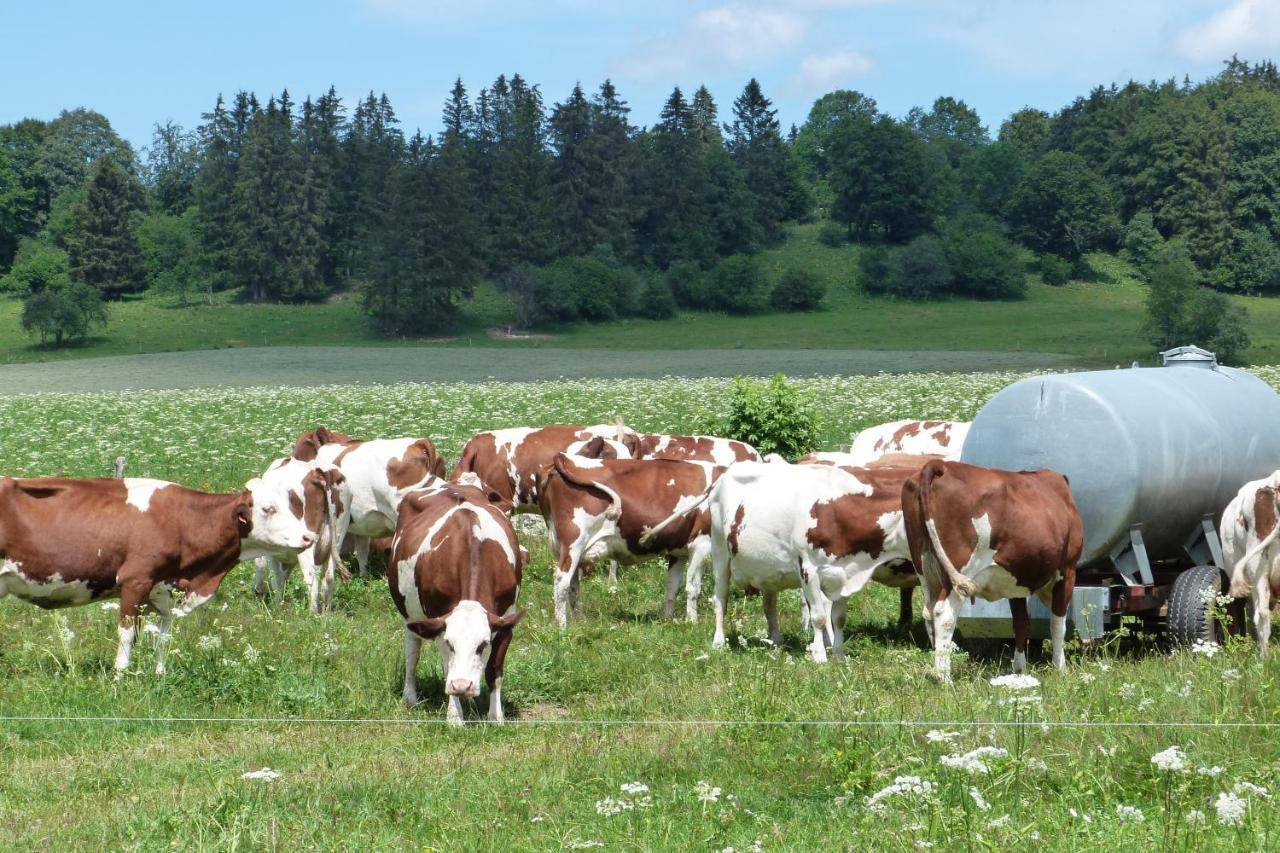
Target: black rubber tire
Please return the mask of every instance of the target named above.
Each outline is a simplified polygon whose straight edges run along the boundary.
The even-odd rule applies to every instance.
[[[1220,627],[1212,617],[1210,605],[1204,600],[1204,591],[1210,589],[1216,594],[1221,594],[1223,586],[1223,574],[1217,566],[1200,564],[1178,575],[1173,584],[1167,604],[1167,632],[1172,643],[1178,646],[1189,647],[1198,641],[1222,642]]]

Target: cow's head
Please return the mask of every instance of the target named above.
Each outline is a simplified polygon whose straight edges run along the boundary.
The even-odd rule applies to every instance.
[[[408,623],[408,629],[427,639],[434,639],[440,647],[445,665],[445,687],[447,695],[474,699],[479,693],[480,684],[488,654],[497,634],[504,631],[509,632],[523,618],[524,611],[519,611],[500,617],[488,611],[478,602],[471,600],[460,601],[445,617],[435,617]]]
[[[297,512],[299,500],[285,482],[278,480],[273,481],[256,478],[247,483],[243,499],[235,506],[234,513],[241,541],[241,559],[249,559],[259,556],[296,554],[311,546],[317,535],[306,527],[304,513]]]

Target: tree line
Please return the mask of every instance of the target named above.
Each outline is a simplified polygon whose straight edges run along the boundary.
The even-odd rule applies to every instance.
[[[153,288],[184,301],[230,289],[249,301],[316,302],[342,290],[360,293],[373,324],[389,335],[416,334],[450,329],[461,303],[485,277],[512,295],[521,324],[668,315],[678,307],[742,312],[813,308],[822,300],[822,288],[805,269],[768,282],[752,254],[783,239],[787,222],[821,219],[824,243],[863,243],[856,276],[863,290],[903,297],[1018,298],[1026,291],[1028,271],[1050,284],[1090,277],[1089,252],[1122,250],[1144,270],[1177,266],[1198,291],[1280,293],[1280,157],[1280,78],[1273,64],[1229,61],[1220,73],[1201,83],[1166,81],[1098,87],[1053,114],[1027,107],[1014,113],[992,134],[964,101],[944,96],[899,118],[884,114],[866,94],[842,89],[817,99],[803,124],[784,133],[757,80],[748,81],[724,118],[707,88],[672,91],[652,126],[633,125],[629,106],[609,80],[590,92],[579,86],[548,107],[539,88],[516,73],[470,94],[460,79],[446,96],[438,134],[405,133],[388,98],[371,93],[349,108],[333,89],[297,104],[286,91],[262,101],[249,91],[218,99],[195,130],[161,124],[140,158],[98,113],[81,109],[0,126],[0,289],[27,296],[34,329],[84,329],[104,316],[95,302]]]

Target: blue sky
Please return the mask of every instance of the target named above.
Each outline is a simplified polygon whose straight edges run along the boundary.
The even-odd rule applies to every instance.
[[[0,124],[28,116],[52,118],[60,109],[83,105],[101,111],[135,146],[147,143],[153,123],[169,119],[191,128],[219,94],[249,89],[264,96],[287,87],[297,100],[335,85],[348,104],[371,89],[387,93],[407,130],[437,131],[441,104],[457,75],[474,91],[502,73],[519,72],[541,87],[548,104],[564,98],[576,80],[591,89],[610,76],[632,106],[635,124],[651,124],[674,84],[688,91],[705,82],[727,116],[731,101],[751,75],[758,77],[785,124],[802,122],[814,97],[836,88],[855,88],[875,98],[883,111],[896,115],[946,94],[967,100],[994,131],[1010,112],[1027,104],[1052,111],[1097,84],[1213,74],[1233,52],[1251,60],[1280,57],[1280,0],[953,0],[804,0],[612,3],[583,0],[466,0],[337,0],[186,3],[0,0]]]

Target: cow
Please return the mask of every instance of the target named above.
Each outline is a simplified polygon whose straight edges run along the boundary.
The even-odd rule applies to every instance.
[[[577,607],[578,571],[583,564],[591,564],[605,557],[629,564],[658,555],[668,556],[668,570],[664,615],[671,617],[682,571],[686,578],[686,616],[696,622],[702,564],[710,550],[706,511],[680,516],[685,507],[699,500],[724,469],[711,463],[670,460],[596,460],[557,454],[538,488],[540,508],[547,524],[551,549],[557,561],[554,582],[555,617],[561,628],[567,627],[569,607]],[[668,522],[658,535],[646,536],[661,519]]]
[[[1011,472],[946,461],[931,461],[903,484],[902,506],[912,562],[920,574],[924,596],[923,614],[934,644],[936,674],[942,682],[950,682],[950,653],[959,605],[963,598],[1009,599],[1015,637],[1014,672],[1024,672],[1030,625],[1025,598],[1034,593],[1051,609],[1050,630],[1054,666],[1063,670],[1066,614],[1074,588],[1076,568],[1083,546],[1083,526],[1066,477],[1051,470]]]
[[[746,442],[715,436],[697,435],[641,434],[632,452],[633,459],[668,459],[707,462],[724,467],[739,461],[760,461],[761,457],[757,450]]]
[[[446,470],[445,462],[429,439],[408,437],[362,441],[322,426],[299,437],[291,454],[292,458],[302,462],[318,462],[337,466],[343,473],[351,490],[350,518],[348,532],[361,575],[367,574],[371,539],[393,535],[396,526],[399,505],[404,495],[444,477]]]
[[[416,670],[423,640],[435,640],[442,656],[448,702],[446,716],[449,724],[462,724],[462,698],[477,698],[482,668],[489,695],[489,721],[504,722],[501,694],[504,661],[515,627],[524,613],[515,609],[527,554],[518,542],[509,517],[478,488],[439,481],[425,489],[411,492],[403,499],[387,572],[390,594],[405,623],[405,672],[403,699],[410,708],[417,704]]]
[[[1235,598],[1250,597],[1253,625],[1259,656],[1266,656],[1269,644],[1272,599],[1280,596],[1280,548],[1275,545],[1280,529],[1280,470],[1267,477],[1246,483],[1224,510],[1220,526],[1224,563],[1230,574],[1229,594]]]
[[[797,460],[796,464],[820,464],[844,467],[887,468],[909,468],[918,469],[931,460],[944,458],[942,456],[931,454],[890,453],[867,460],[863,460],[851,453],[832,451],[817,451],[809,453]]]
[[[868,428],[854,435],[849,453],[852,458],[851,464],[863,466],[887,454],[932,455],[951,461],[958,461],[970,426],[969,422],[900,420]]]
[[[265,482],[280,482],[289,493],[290,510],[303,518],[309,530],[317,536],[311,547],[292,558],[265,556],[256,558],[253,588],[260,596],[268,593],[268,576],[278,595],[282,596],[293,564],[300,567],[308,593],[311,612],[318,614],[328,609],[331,603],[334,579],[340,564],[339,549],[345,537],[350,518],[351,490],[342,471],[335,466],[315,460],[304,462],[286,456],[273,462],[261,478]]]
[[[538,511],[537,486],[538,480],[556,454],[567,451],[576,444],[579,454],[590,448],[599,451],[606,445],[594,445],[591,440],[598,437],[615,441],[627,447],[629,454],[638,441],[636,432],[621,423],[589,426],[573,425],[555,425],[538,428],[528,427],[510,428],[476,433],[464,446],[450,479],[457,483],[464,474],[473,474],[499,497],[501,506],[510,513]]]
[[[186,615],[214,595],[225,575],[241,561],[264,555],[291,556],[311,547],[316,537],[291,509],[289,494],[280,484],[251,479],[242,491],[228,494],[210,494],[165,481],[145,478],[103,479],[38,478],[18,479],[4,477],[0,479],[0,597],[9,594],[47,609],[83,604],[106,598],[120,598],[118,644],[114,667],[118,680],[129,667],[140,613],[147,604],[160,614],[156,659],[157,676],[165,671],[165,649],[174,615]]]
[[[900,509],[901,485],[913,472],[901,469],[866,470],[823,465],[786,465],[745,462],[731,466],[705,496],[710,517],[716,624],[712,647],[724,647],[724,614],[731,578],[741,586],[761,590],[771,642],[782,642],[776,607],[778,591],[800,587],[814,633],[810,651],[815,661],[826,661],[825,637],[831,640],[834,655],[843,657],[842,629],[847,599],[873,579],[895,587],[911,583],[901,566],[908,556]]]

